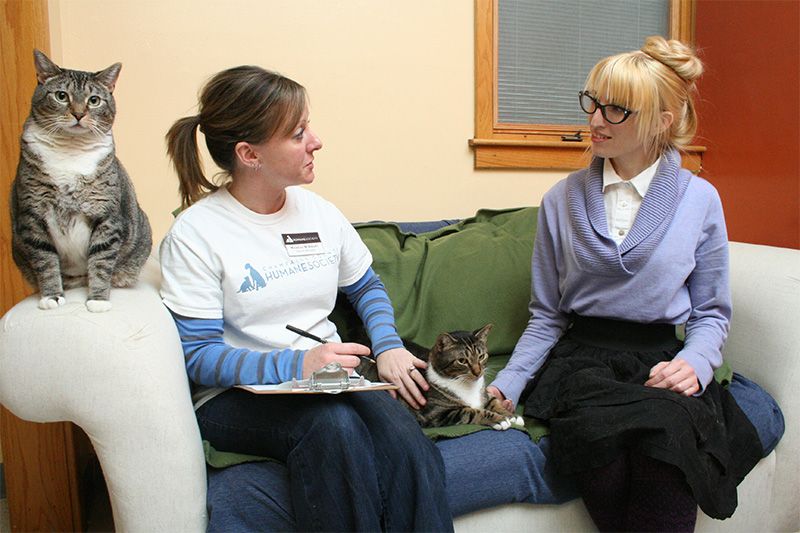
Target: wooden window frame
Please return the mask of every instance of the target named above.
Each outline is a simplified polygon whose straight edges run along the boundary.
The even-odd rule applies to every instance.
[[[475,137],[468,141],[474,152],[474,168],[479,169],[576,169],[585,167],[589,160],[590,143],[585,138],[588,134],[588,125],[524,124],[502,123],[498,120],[497,88],[498,84],[498,10],[499,0],[475,0]],[[695,0],[670,0],[670,19],[669,32],[670,38],[678,39],[693,45],[695,29]],[[688,146],[683,155],[683,165],[697,174],[701,169],[704,146]],[[563,140],[577,135],[579,131],[581,140],[577,141]]]

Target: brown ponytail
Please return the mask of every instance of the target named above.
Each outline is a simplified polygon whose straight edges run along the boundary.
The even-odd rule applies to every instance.
[[[166,136],[168,153],[178,174],[183,208],[187,207],[209,193],[218,189],[220,185],[212,183],[204,176],[195,133],[199,130],[204,135],[207,148],[214,162],[230,177],[234,174],[236,163],[234,150],[237,143],[244,141],[254,144],[266,142],[276,134],[289,135],[304,113],[307,101],[305,89],[296,82],[279,74],[254,66],[240,66],[223,71],[215,75],[207,82],[200,94],[198,115],[180,119],[173,124]]]
[[[203,173],[202,165],[196,139],[196,130],[199,125],[199,115],[182,118],[175,122],[166,135],[167,145],[167,152],[179,177],[182,208],[186,208],[209,192],[215,191],[219,187],[208,181]]]

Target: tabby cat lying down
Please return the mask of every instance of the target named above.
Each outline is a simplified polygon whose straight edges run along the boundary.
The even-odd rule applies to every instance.
[[[488,355],[486,340],[493,325],[489,324],[473,332],[457,331],[440,334],[430,350],[406,341],[406,348],[417,357],[428,362],[428,368],[422,372],[431,387],[425,394],[427,402],[419,411],[407,406],[422,427],[438,427],[465,424],[487,425],[497,430],[506,430],[513,426],[523,427],[522,418],[502,407],[500,400],[488,394],[485,389],[484,377]],[[379,381],[375,364],[363,364],[357,368],[357,372],[372,381]]]

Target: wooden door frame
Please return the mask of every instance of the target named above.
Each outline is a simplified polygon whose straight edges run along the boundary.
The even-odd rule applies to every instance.
[[[0,430],[11,531],[79,531],[84,529],[76,452],[82,434],[72,423],[39,424],[21,420],[0,406]],[[8,203],[11,183],[15,175],[19,152],[19,135],[29,111],[30,98],[36,83],[32,52],[35,47],[49,54],[50,42],[47,0],[0,0],[0,48],[2,55],[0,78],[0,94],[5,95],[0,107],[0,229],[0,316],[32,292],[23,280],[11,257],[11,233]]]

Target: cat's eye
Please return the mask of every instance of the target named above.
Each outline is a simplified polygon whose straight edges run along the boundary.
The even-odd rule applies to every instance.
[[[468,360],[464,358],[462,358],[457,360],[457,363],[463,366],[468,366]]]
[[[57,100],[61,102],[67,102],[69,98],[68,99],[68,94],[64,91],[57,91],[53,94]]]
[[[91,96],[90,96],[88,100],[88,104],[92,107],[96,107],[100,105],[102,103],[102,99],[99,97],[95,95]]]

